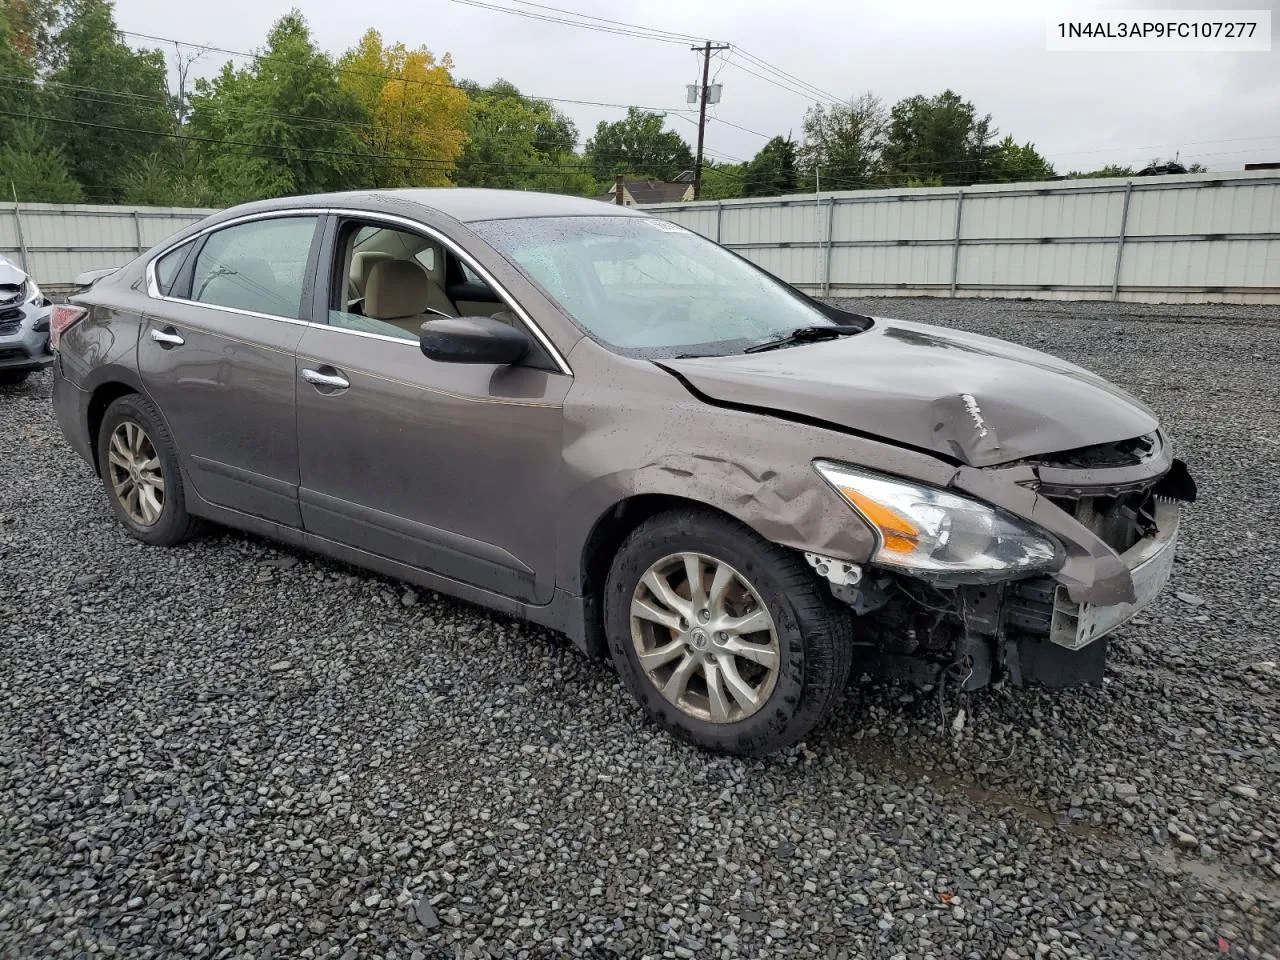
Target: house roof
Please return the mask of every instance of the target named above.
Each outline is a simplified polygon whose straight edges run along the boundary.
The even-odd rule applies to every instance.
[[[652,180],[624,180],[625,188],[630,193],[636,204],[647,204],[676,202],[681,200],[692,185],[690,182],[667,182]],[[615,199],[611,191],[594,199],[612,203]]]

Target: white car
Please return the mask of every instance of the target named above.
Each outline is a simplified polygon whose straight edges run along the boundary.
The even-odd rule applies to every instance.
[[[53,361],[49,343],[49,329],[52,306],[37,285],[23,269],[0,255],[0,387],[21,384],[30,373],[48,366]]]

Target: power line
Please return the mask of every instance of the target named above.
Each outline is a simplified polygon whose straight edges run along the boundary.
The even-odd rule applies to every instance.
[[[673,35],[668,35],[664,32],[651,31],[646,28],[632,29],[622,27],[607,26],[602,23],[592,23],[558,17],[526,10],[519,10],[477,0],[451,0],[451,2],[508,14],[534,20],[553,23],[617,35],[634,37],[662,42],[683,44],[689,42],[688,39],[680,39]],[[572,16],[584,16],[576,13]]]
[[[371,162],[392,161],[411,164],[456,166],[458,161],[427,157],[334,150],[322,148],[269,144],[148,129],[0,110],[0,115],[128,133],[133,133],[184,141],[235,146],[297,154],[337,157],[365,163]],[[524,169],[544,172],[555,171],[565,172],[583,170],[583,166],[562,164],[526,164],[485,161],[467,161],[468,166],[508,169]]]
[[[838,103],[845,102],[843,99],[780,68],[774,66],[767,61],[747,51],[740,46],[734,44],[734,50],[741,56],[763,69],[783,79],[789,80],[799,87],[813,91],[817,99],[825,99]]]
[[[744,72],[813,103],[822,103],[842,105],[846,102],[835,98],[828,98],[816,96],[812,93],[789,83],[783,82],[751,69],[742,63],[734,61],[726,64],[730,67]]]
[[[8,75],[0,75],[0,82],[22,83],[32,85],[39,88],[53,87],[77,91],[165,105],[166,109],[171,105],[167,98],[155,97],[123,91],[115,91],[103,88],[93,87]],[[220,109],[225,110],[229,113],[251,114],[298,122],[351,126],[363,128],[374,128],[373,124],[361,121],[316,117],[307,117],[279,113],[253,108],[239,108],[229,107],[219,104]],[[125,104],[117,101],[78,96],[70,96],[66,98],[112,105],[124,106]]]
[[[287,58],[252,53],[133,31],[119,30],[120,34],[140,39],[211,51],[231,56],[266,62],[282,63],[294,66],[306,66],[307,64]],[[657,107],[584,100],[519,93],[509,94],[522,100],[551,102],[616,109],[636,109],[648,112],[676,112],[686,108]],[[456,89],[467,93],[467,88],[457,83],[448,83],[408,78],[395,74],[361,70],[340,66],[334,62],[331,67],[336,73],[374,78],[414,85]]]
[[[565,14],[574,17],[598,22],[613,27],[631,28],[648,33],[665,35],[681,42],[690,42],[698,40],[696,36],[683,34],[607,18],[602,18],[565,9],[532,2],[528,0],[508,0],[520,5]]]

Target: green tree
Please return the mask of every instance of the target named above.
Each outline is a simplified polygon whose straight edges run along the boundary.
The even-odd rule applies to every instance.
[[[578,135],[576,125],[547,102],[523,96],[513,84],[500,79],[488,87],[464,83],[469,95],[469,106],[467,126],[468,141],[459,162],[455,180],[459,185],[548,190],[586,195],[595,190],[595,179],[574,152]]]
[[[7,17],[13,45],[28,63],[42,70],[51,68],[56,62],[56,29],[63,11],[60,0],[6,0],[0,13]]]
[[[10,200],[14,195],[23,202],[73,203],[83,200],[81,186],[73,179],[65,159],[58,148],[51,145],[43,124],[21,121],[7,127],[3,142],[0,146],[0,199]]]
[[[174,130],[167,92],[165,59],[159,51],[135,51],[120,40],[109,0],[71,0],[67,8],[65,24],[56,36],[58,66],[49,77],[49,83],[42,95],[48,113],[58,119],[49,129],[50,142],[67,158],[72,174],[92,199],[119,199],[123,179],[135,163],[154,152],[159,144],[169,144]]]
[[[35,84],[35,71],[32,59],[16,45],[17,38],[10,26],[7,12],[0,8],[0,142],[6,141],[11,130],[33,113],[39,114],[38,89]]]
[[[721,163],[708,160],[704,160],[701,199],[710,201],[739,198],[744,196],[744,183],[748,164]]]
[[[1043,156],[1039,154],[1031,142],[1019,146],[1011,136],[1007,136],[995,145],[982,180],[993,182],[1027,182],[1050,179],[1056,176],[1054,168]]]
[[[795,143],[789,138],[779,136],[770,139],[754,158],[745,164],[743,176],[742,196],[750,197],[776,196],[797,191],[798,184],[797,151]]]
[[[609,183],[618,174],[668,180],[694,166],[691,148],[678,133],[663,129],[663,115],[629,107],[626,118],[613,122],[599,122],[593,137],[586,142],[585,153],[596,180]]]
[[[260,197],[311,193],[362,186],[373,181],[369,152],[361,135],[371,119],[353,94],[341,86],[333,60],[315,45],[304,17],[296,9],[275,22],[260,56],[244,69],[227,63],[213,81],[198,80],[192,101],[189,131],[198,138],[199,158],[225,202]]]
[[[1136,171],[1132,166],[1109,165],[1090,171],[1070,171],[1067,176],[1072,179],[1117,178],[1128,178],[1136,175]]]
[[[145,158],[133,168],[122,184],[123,192],[122,203],[150,206],[209,207],[221,205],[228,200],[211,181],[197,160],[190,157],[184,160],[170,151]]]
[[[973,104],[949,89],[933,97],[918,95],[901,100],[891,108],[884,152],[884,164],[890,179],[900,184],[910,179],[940,178],[944,185],[961,185],[979,181],[986,171],[994,149],[992,142],[997,134],[989,115],[979,117]]]
[[[804,137],[798,153],[799,165],[804,174],[801,185],[806,191],[821,186],[831,189],[855,189],[872,186],[879,174],[887,120],[882,101],[869,93],[849,103],[829,106],[815,105],[805,115],[803,127]]]

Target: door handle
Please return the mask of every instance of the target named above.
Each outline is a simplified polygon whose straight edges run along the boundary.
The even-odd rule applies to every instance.
[[[348,389],[351,383],[338,371],[331,367],[325,366],[318,369],[311,369],[305,368],[300,372],[304,380],[318,387],[325,387],[336,390]]]
[[[183,337],[179,335],[173,327],[167,327],[163,330],[152,329],[150,333],[151,339],[165,347],[180,346],[186,342]]]

